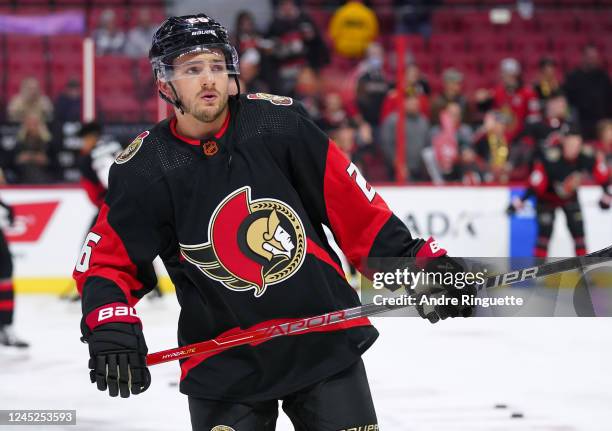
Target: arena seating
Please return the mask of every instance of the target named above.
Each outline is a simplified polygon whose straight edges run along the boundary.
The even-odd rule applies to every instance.
[[[466,89],[470,90],[489,85],[497,78],[499,61],[505,57],[513,56],[522,62],[525,80],[532,80],[536,73],[540,58],[546,55],[557,60],[562,71],[566,71],[578,64],[581,49],[588,41],[599,46],[605,59],[612,59],[612,0],[585,0],[581,9],[557,9],[576,3],[563,0],[535,0],[536,11],[532,20],[524,20],[514,13],[509,24],[491,24],[486,6],[514,4],[514,1],[473,1],[445,0],[445,7],[435,10],[432,16],[433,33],[429,41],[418,35],[407,35],[407,41],[412,57],[428,77],[435,92],[440,86],[440,75],[443,69],[453,66],[464,72]],[[0,35],[0,64],[7,72],[0,79],[0,102],[5,103],[18,91],[21,80],[28,75],[37,77],[47,94],[55,98],[70,78],[81,79],[82,68],[81,53],[81,36],[56,36],[52,37]],[[106,118],[154,121],[157,105],[148,62],[144,59],[135,60],[117,56],[106,56],[96,58],[96,82],[97,98]],[[125,31],[134,26],[138,9],[144,5],[151,8],[155,21],[161,21],[165,14],[163,3],[140,0],[46,0],[21,0],[0,6],[0,13],[31,14],[45,14],[53,11],[74,9],[85,3],[88,31],[93,31],[104,8],[109,7],[115,10],[119,26]],[[329,3],[318,0],[305,0],[306,9],[324,34],[333,11]],[[321,74],[324,87],[334,87],[334,80],[341,78],[355,65],[332,54],[331,66]],[[376,11],[383,29],[394,28],[393,0],[373,0],[372,5]],[[388,53],[387,71],[394,72],[393,33],[385,32],[380,38]],[[354,92],[345,85],[340,87],[344,99],[354,98]]]

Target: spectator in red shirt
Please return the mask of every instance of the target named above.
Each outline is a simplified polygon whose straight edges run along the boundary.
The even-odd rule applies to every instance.
[[[499,111],[506,115],[509,120],[508,126],[506,130],[506,140],[511,143],[522,131],[526,123],[534,122],[540,120],[540,105],[536,94],[533,89],[523,84],[521,77],[521,67],[517,60],[513,58],[506,58],[500,62],[500,75],[501,81],[496,87],[491,90],[482,89],[477,91],[476,95],[476,99],[479,109],[485,111],[492,109]]]
[[[418,65],[414,63],[411,63],[406,67],[404,83],[405,97],[417,97],[418,103],[420,113],[429,119],[429,97],[431,90],[427,79],[422,75]],[[387,116],[397,110],[399,101],[403,100],[398,93],[396,88],[389,91],[381,109],[381,123],[385,120]]]

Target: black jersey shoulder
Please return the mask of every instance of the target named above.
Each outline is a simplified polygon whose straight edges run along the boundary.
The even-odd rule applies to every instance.
[[[257,135],[268,134],[294,135],[297,131],[300,123],[304,118],[308,118],[308,114],[300,102],[289,97],[283,96],[278,96],[266,93],[257,93],[253,94],[244,94],[240,96],[239,113],[240,120],[239,122],[243,132],[248,135],[257,134]]]
[[[130,144],[118,155],[111,169],[111,178],[118,177],[128,182],[132,185],[145,187],[154,183],[165,176],[170,172],[185,166],[193,161],[191,154],[184,147],[177,145],[169,130],[169,120],[164,120],[148,130],[142,132],[134,138]]]
[[[587,145],[583,145],[581,149],[580,153],[578,157],[578,164],[580,168],[584,170],[591,171],[596,163],[596,153],[592,146]]]
[[[267,93],[263,93],[253,93],[241,95],[241,102],[246,102],[251,105],[258,105],[270,108],[278,107],[287,109],[307,118],[309,117],[308,113],[300,101],[287,96],[281,96]]]
[[[282,136],[294,138],[300,133],[300,129],[304,122],[308,118],[308,114],[300,102],[285,96],[277,96],[264,93],[257,93],[255,94],[241,95],[239,106],[239,120],[237,126],[237,133],[238,141],[247,140],[255,136]]]

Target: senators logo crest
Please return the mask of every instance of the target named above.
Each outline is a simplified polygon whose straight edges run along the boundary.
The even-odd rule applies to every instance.
[[[293,104],[293,99],[289,97],[276,95],[265,93],[258,92],[253,94],[247,94],[247,98],[251,100],[266,100],[275,105],[282,106],[289,106]]]
[[[284,202],[274,199],[251,200],[251,188],[247,186],[235,191],[226,197],[215,210],[208,226],[208,242],[195,245],[180,244],[181,254],[186,260],[199,268],[206,276],[221,283],[229,289],[237,291],[253,290],[255,298],[265,294],[267,287],[288,279],[302,266],[306,252],[306,239],[303,225],[296,212]]]
[[[135,155],[140,148],[145,138],[149,135],[149,131],[145,131],[140,134],[119,154],[115,160],[115,163],[120,164],[126,163],[128,161]]]

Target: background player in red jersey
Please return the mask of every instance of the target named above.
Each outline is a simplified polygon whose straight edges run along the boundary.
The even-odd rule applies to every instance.
[[[155,276],[149,262],[159,253],[177,290],[181,311],[179,322],[179,346],[300,316],[304,317],[360,305],[323,233],[322,225],[327,224],[350,262],[363,271],[367,257],[431,257],[433,269],[444,268],[445,273],[463,270],[433,239],[415,239],[356,168],[291,98],[259,93],[252,95],[229,95],[230,77],[238,75],[238,59],[223,26],[204,14],[167,19],[156,33],[150,55],[161,97],[174,106],[175,116],[140,134],[118,157],[111,171],[109,189],[97,220],[85,242],[73,274],[83,298],[82,334],[90,349],[90,379],[101,390],[124,397],[145,391],[152,381],[145,360],[147,349],[140,320],[132,306],[155,286]],[[377,420],[361,356],[378,334],[364,317],[318,331],[305,331],[296,337],[283,337],[253,346],[243,346],[185,360],[181,364],[181,392],[188,395],[193,430],[274,431],[279,399],[297,430],[377,429]],[[471,307],[447,305],[417,310],[432,323],[444,318],[470,315]],[[450,296],[461,292],[450,286]]]

